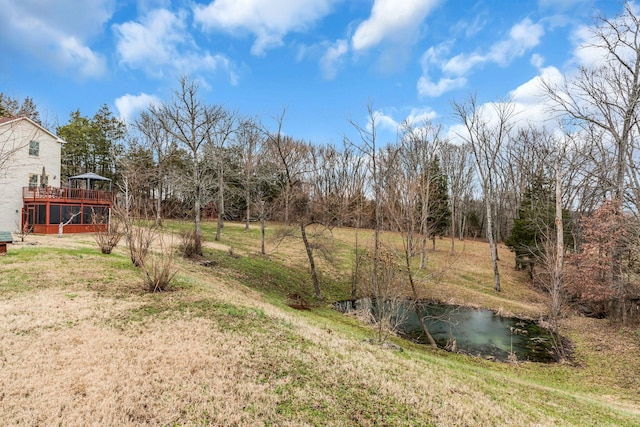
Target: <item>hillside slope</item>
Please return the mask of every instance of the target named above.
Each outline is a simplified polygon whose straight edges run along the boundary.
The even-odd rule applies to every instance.
[[[292,290],[305,292],[306,272],[297,241],[286,241],[267,257],[256,255],[256,230],[246,233],[230,223],[225,228],[222,246],[210,246],[207,252],[213,266],[181,261],[174,290],[159,295],[142,292],[140,275],[130,264],[122,247],[110,256],[100,254],[88,236],[66,236],[62,239],[30,236],[38,245],[11,246],[8,255],[0,259],[0,424],[51,425],[332,425],[640,425],[639,342],[638,331],[613,329],[599,320],[569,318],[565,332],[575,341],[575,362],[557,365],[496,363],[428,348],[394,339],[403,350],[370,344],[371,331],[354,319],[332,311],[328,301],[313,302],[310,310],[297,311],[286,306],[286,294]],[[533,315],[544,309],[544,297],[526,287],[505,263],[505,292],[497,296],[483,289],[486,271],[474,257],[482,257],[483,243],[467,242],[465,251],[468,262],[459,262],[439,283],[425,284],[423,290],[447,299]],[[322,265],[327,295],[333,299],[349,293],[339,262]],[[353,230],[335,230],[335,253],[349,252]]]

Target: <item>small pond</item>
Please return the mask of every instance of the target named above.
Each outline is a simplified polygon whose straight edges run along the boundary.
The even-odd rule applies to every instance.
[[[501,361],[508,361],[511,354],[515,355],[517,360],[550,363],[558,361],[550,332],[532,321],[515,318],[502,317],[490,310],[423,302],[418,302],[419,310],[431,334],[440,348],[450,348],[455,339],[455,352]],[[405,338],[424,344],[429,343],[421,328],[418,317],[413,309],[407,310],[400,307],[398,316],[404,319],[398,327],[399,334]],[[336,302],[333,307],[344,314],[358,309],[373,309],[375,302],[370,299],[362,299]]]

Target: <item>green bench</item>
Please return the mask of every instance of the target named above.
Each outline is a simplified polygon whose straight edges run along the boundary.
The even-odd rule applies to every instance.
[[[11,233],[12,232],[4,231],[0,231],[0,255],[2,255],[6,254],[7,250],[7,244],[13,243],[13,237]]]

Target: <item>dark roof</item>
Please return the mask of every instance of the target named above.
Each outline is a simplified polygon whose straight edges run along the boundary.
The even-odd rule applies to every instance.
[[[90,173],[85,173],[80,175],[69,177],[69,179],[87,179],[94,180],[111,181],[111,179],[104,177],[92,172],[88,172]]]

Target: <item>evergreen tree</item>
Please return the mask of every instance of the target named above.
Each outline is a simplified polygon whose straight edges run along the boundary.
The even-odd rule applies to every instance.
[[[443,234],[449,228],[451,213],[449,207],[448,184],[446,175],[442,171],[438,157],[435,157],[430,166],[430,170],[428,174],[431,180],[431,189],[429,195],[429,216],[427,220],[429,233],[429,237],[433,238],[437,235]]]
[[[518,211],[518,216],[514,220],[514,224],[509,237],[505,240],[505,244],[515,253],[516,268],[521,269],[529,268],[532,275],[535,259],[543,255],[546,242],[555,238],[555,198],[553,185],[548,181],[538,176],[532,182],[525,192]],[[568,210],[563,209],[564,239],[565,248],[572,245],[573,241]]]
[[[116,179],[117,174],[115,159],[123,150],[121,142],[126,134],[126,127],[118,118],[114,117],[107,106],[103,105],[99,111],[91,118],[82,115],[79,109],[70,114],[69,123],[56,129],[56,133],[66,141],[62,148],[62,176],[63,180],[71,176],[88,172],[93,172],[111,179]]]
[[[42,125],[41,119],[35,103],[32,98],[26,96],[22,102],[21,102],[0,92],[0,117],[26,117],[41,125]]]

